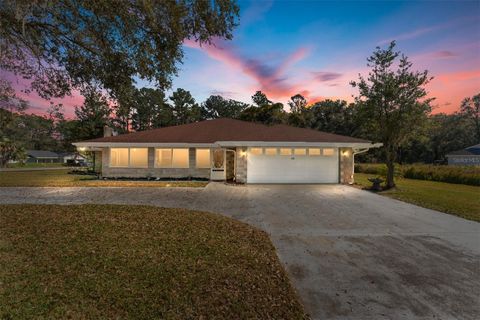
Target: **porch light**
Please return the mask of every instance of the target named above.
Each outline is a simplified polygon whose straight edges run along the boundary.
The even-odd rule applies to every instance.
[[[240,152],[240,156],[243,157],[245,157],[247,153],[245,150],[241,150]]]
[[[84,147],[80,147],[79,146],[78,151],[82,152],[86,150],[86,148]]]

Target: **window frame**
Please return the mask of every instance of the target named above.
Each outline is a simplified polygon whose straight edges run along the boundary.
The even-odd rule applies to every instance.
[[[109,167],[112,168],[149,168],[149,148],[143,147],[116,147],[112,148],[113,147],[109,148]],[[131,149],[146,149],[147,151],[147,161],[146,166],[132,166],[131,163]],[[127,151],[127,165],[125,166],[116,166],[112,165],[112,150],[114,149],[126,149]]]
[[[262,147],[252,147],[249,149],[249,153],[254,156],[259,156],[264,155],[264,151]],[[260,151],[260,153],[256,154],[252,151],[255,149],[261,150]]]
[[[293,155],[296,156],[307,156],[307,148],[294,148],[293,151]],[[296,151],[298,150],[302,150],[305,152],[302,154],[297,154]]]
[[[292,153],[292,148],[287,148],[283,147],[285,148],[279,148],[279,153],[277,153],[281,156],[292,156],[293,152]],[[284,154],[283,155],[282,150],[288,150],[289,152],[288,154]]]
[[[317,157],[322,156],[322,148],[308,148],[308,156],[310,156]],[[311,154],[311,150],[318,150],[318,154]]]
[[[322,156],[329,157],[335,156],[335,148],[322,148],[322,152],[321,150]],[[325,152],[325,150],[332,150],[332,153],[327,155],[323,152]]]

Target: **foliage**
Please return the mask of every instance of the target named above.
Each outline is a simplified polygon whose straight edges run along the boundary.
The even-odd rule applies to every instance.
[[[202,112],[202,118],[206,119],[225,118],[230,118],[235,119],[239,118],[240,114],[248,107],[248,104],[238,101],[231,99],[226,99],[221,96],[217,95],[211,95],[201,104]]]
[[[480,186],[480,168],[472,166],[465,167],[457,166],[438,166],[417,164],[409,165],[397,165],[395,167],[395,176],[412,179],[436,181],[457,184],[462,184]],[[355,172],[379,175],[385,177],[386,175],[386,166],[383,164],[355,164]]]
[[[198,121],[201,119],[201,110],[189,91],[187,91],[179,87],[169,98],[172,102],[172,108],[175,124],[175,125],[186,124]]]
[[[431,99],[426,98],[427,93],[424,87],[431,79],[426,70],[422,72],[411,71],[412,64],[406,56],[394,51],[395,42],[392,42],[387,49],[378,48],[367,60],[371,70],[367,79],[360,75],[358,82],[352,81],[352,86],[359,88],[359,94],[356,98],[359,118],[372,140],[382,142],[385,159],[388,169],[386,187],[390,188],[395,186],[394,179],[394,164],[397,159],[398,149],[407,142],[410,137],[424,124],[431,109],[430,105]],[[398,58],[398,67],[394,68]]]
[[[256,106],[260,107],[264,105],[272,104],[272,100],[271,102],[264,93],[260,91],[256,91],[256,93],[252,96],[252,100]]]
[[[158,89],[146,88],[136,89],[133,100],[133,108],[131,117],[132,119],[132,129],[135,131],[140,131],[167,126],[174,123],[173,114],[172,110],[166,100],[164,92]]]
[[[1,49],[0,67],[24,78],[32,80],[31,86],[44,98],[63,97],[74,88],[81,89],[85,85],[96,84],[109,92],[114,99],[121,98],[125,89],[133,86],[135,76],[153,82],[161,89],[170,86],[171,78],[177,71],[176,64],[182,61],[183,53],[182,43],[186,39],[192,39],[202,43],[209,42],[213,38],[232,39],[232,29],[237,25],[239,9],[234,0],[218,0],[166,1],[66,0],[36,1],[24,0],[2,0],[0,4],[0,45]]]
[[[232,319],[301,319],[307,317],[267,234],[246,224],[221,215],[183,209],[161,208],[144,206],[96,205],[69,206],[57,205],[2,205],[0,209],[0,279],[2,290],[0,297],[0,313],[3,318],[16,319],[36,318],[63,319],[67,313],[71,319]]]
[[[473,125],[476,139],[476,143],[480,142],[480,93],[471,98],[467,98],[463,100],[461,106],[460,111]]]
[[[476,186],[452,184],[440,182],[420,180],[406,179],[397,179],[397,187],[386,191],[380,192],[379,194],[396,199],[428,208],[455,215],[467,219],[480,222],[480,197],[477,196],[480,192],[480,187]],[[367,179],[375,176],[361,173],[355,173],[355,184],[364,187],[370,188],[371,184]]]
[[[15,143],[14,142],[4,138],[0,140],[0,167],[4,169],[7,165],[9,161],[21,161],[25,159],[26,157],[24,149],[20,147]]]
[[[301,94],[297,94],[293,96],[292,96],[290,101],[288,103],[291,112],[294,113],[300,113],[304,111],[306,109],[307,105],[307,100]]]
[[[317,102],[308,108],[308,110],[311,114],[311,122],[310,127],[317,130],[349,136],[358,135],[359,127],[360,125],[355,117],[356,116],[355,109],[356,109],[354,104],[349,104],[343,100],[333,100],[327,99]]]
[[[111,110],[107,100],[97,88],[91,87],[81,91],[85,99],[85,100],[82,106],[75,107],[75,114],[78,121],[78,126],[76,127],[77,133],[76,135],[79,140],[83,140],[101,137],[103,136],[104,127],[110,125],[110,118]]]
[[[259,107],[252,106],[245,109],[240,116],[240,120],[248,121],[257,122],[265,124],[270,125],[285,123],[288,114],[284,111],[283,104],[279,103],[274,103],[272,104],[266,104]]]

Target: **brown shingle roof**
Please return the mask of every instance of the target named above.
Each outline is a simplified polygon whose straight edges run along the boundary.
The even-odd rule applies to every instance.
[[[209,120],[188,124],[161,128],[115,136],[99,138],[85,141],[83,142],[104,142],[139,143],[212,143],[220,141],[261,141],[272,142],[276,141],[281,142],[332,142],[355,143],[368,143],[371,141],[308,129],[294,127],[286,125],[279,125],[269,126],[261,124],[225,118]]]

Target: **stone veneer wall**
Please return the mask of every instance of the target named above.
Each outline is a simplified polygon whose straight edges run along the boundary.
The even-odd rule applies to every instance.
[[[226,173],[226,179],[229,180],[230,180],[234,178],[234,173],[235,157],[235,153],[230,151],[229,152],[227,148],[226,155],[226,163],[225,167]]]
[[[353,184],[354,182],[354,162],[353,149],[351,148],[339,148],[340,166],[340,183],[343,184]]]
[[[247,159],[246,154],[247,148],[243,147],[240,147],[236,148],[236,182],[239,183],[246,183],[247,181]],[[244,154],[242,157],[242,153]]]
[[[189,168],[154,168],[155,154],[155,148],[151,147],[148,150],[148,168],[113,168],[109,166],[110,160],[110,148],[104,148],[102,154],[102,176],[107,177],[119,177],[140,178],[144,177],[167,178],[185,178],[189,177],[194,178],[203,178],[210,179],[210,168],[196,168],[196,148],[189,148]]]

